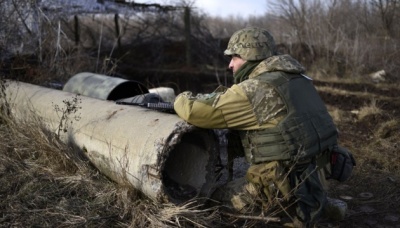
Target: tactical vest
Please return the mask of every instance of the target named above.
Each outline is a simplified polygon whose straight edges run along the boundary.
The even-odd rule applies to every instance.
[[[324,104],[310,80],[299,74],[292,74],[281,72],[269,72],[262,74],[255,79],[259,80],[263,83],[267,83],[273,86],[281,96],[287,108],[287,115],[276,127],[260,130],[244,131],[240,133],[243,146],[247,160],[251,163],[256,164],[263,162],[280,160],[285,161],[308,162],[337,144],[337,130],[335,125]]]

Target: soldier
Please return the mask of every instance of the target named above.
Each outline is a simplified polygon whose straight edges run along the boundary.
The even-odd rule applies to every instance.
[[[233,71],[234,84],[229,88],[220,87],[211,94],[199,96],[193,96],[191,92],[184,92],[178,95],[174,103],[174,109],[180,117],[191,124],[202,128],[219,129],[231,129],[228,139],[229,155],[243,153],[250,165],[244,178],[235,179],[219,189],[213,194],[213,198],[220,201],[231,208],[243,213],[253,213],[259,208],[266,210],[276,205],[280,205],[284,202],[295,205],[296,217],[295,222],[307,227],[316,222],[327,202],[327,198],[323,182],[325,181],[324,172],[329,165],[329,152],[337,143],[337,131],[332,119],[312,83],[311,79],[304,74],[305,69],[301,64],[289,55],[279,55],[276,50],[274,39],[267,30],[254,27],[248,27],[235,32],[230,39],[224,54],[231,57],[229,68]]]

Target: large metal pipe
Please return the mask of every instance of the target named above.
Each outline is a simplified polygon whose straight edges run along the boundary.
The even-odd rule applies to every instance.
[[[7,81],[5,92],[12,113],[17,120],[32,121],[33,117],[39,117],[49,131],[56,132],[62,120],[60,111],[56,111],[57,106],[64,109],[76,100],[77,112],[68,116],[71,122],[65,132],[61,131],[60,138],[67,143],[81,149],[94,165],[103,173],[117,182],[131,185],[151,198],[160,202],[172,202],[179,203],[195,196],[207,197],[212,192],[216,181],[214,172],[218,154],[218,143],[213,131],[197,128],[187,124],[176,115],[164,113],[133,106],[118,105],[113,102],[86,97],[63,91],[55,90],[21,82]],[[72,118],[78,115],[81,119],[77,120]]]
[[[146,93],[150,92],[144,85],[139,82],[125,79],[87,72],[83,72],[75,75],[71,77],[63,87],[63,91],[70,92],[86,96],[104,100],[116,100]]]
[[[168,87],[162,87],[147,89],[144,85],[139,82],[115,77],[87,72],[83,72],[75,75],[71,77],[63,87],[63,91],[68,92],[74,93],[94,98],[105,100],[116,100],[133,97],[137,95],[148,93],[153,93],[158,95],[165,102],[173,102],[175,98],[175,93],[173,89]]]

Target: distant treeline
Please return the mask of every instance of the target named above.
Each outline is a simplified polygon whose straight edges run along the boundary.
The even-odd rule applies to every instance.
[[[264,16],[246,18],[239,16],[232,16],[228,18],[212,17],[193,7],[193,2],[183,0],[173,7],[167,7],[163,11],[145,10],[145,6],[121,12],[101,13],[88,12],[71,15],[46,12],[32,1],[22,0],[14,0],[11,6],[7,0],[0,0],[0,48],[2,61],[28,54],[31,58],[35,58],[41,67],[35,74],[43,74],[47,71],[61,78],[67,78],[81,71],[91,71],[108,74],[117,73],[120,65],[135,67],[152,68],[156,67],[171,68],[193,67],[219,70],[224,68],[226,61],[222,53],[228,39],[234,31],[247,26],[258,26],[266,28],[273,34],[281,52],[290,54],[298,59],[311,71],[322,77],[336,76],[341,77],[350,77],[363,75],[380,70],[385,70],[391,78],[396,78],[400,67],[400,23],[400,0],[329,0],[281,0],[269,5]]]

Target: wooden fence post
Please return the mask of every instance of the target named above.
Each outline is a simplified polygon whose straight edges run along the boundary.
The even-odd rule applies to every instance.
[[[77,15],[75,15],[74,18],[74,25],[75,45],[78,46],[80,42],[80,33],[79,20]]]
[[[118,46],[117,45],[118,50],[121,50],[121,39],[120,35],[119,20],[119,15],[116,13],[114,17],[115,25],[115,31],[117,40],[117,44]]]
[[[192,54],[191,45],[191,18],[190,7],[186,6],[185,8],[184,6],[184,15],[185,33],[185,37],[186,55],[186,64],[187,66],[191,66],[192,65],[191,52]]]

